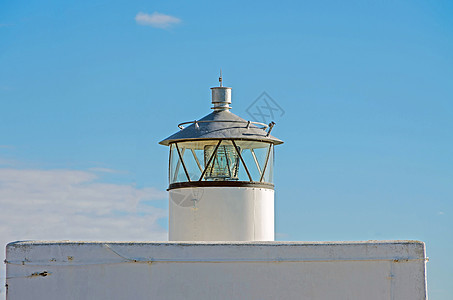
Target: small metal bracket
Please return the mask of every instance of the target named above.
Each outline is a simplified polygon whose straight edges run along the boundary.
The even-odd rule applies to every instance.
[[[269,136],[272,130],[276,123],[275,122],[271,121],[268,126],[269,129],[266,136],[267,137]]]

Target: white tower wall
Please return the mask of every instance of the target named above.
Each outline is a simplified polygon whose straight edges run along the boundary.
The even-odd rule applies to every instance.
[[[274,193],[273,189],[242,187],[198,187],[192,188],[171,189],[169,193],[169,241],[274,241]]]

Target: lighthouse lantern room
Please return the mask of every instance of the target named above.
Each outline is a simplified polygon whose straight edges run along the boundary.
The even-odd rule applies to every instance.
[[[220,76],[220,87],[212,87],[212,96],[213,112],[198,120],[179,124],[179,131],[159,143],[170,147],[169,166],[169,241],[274,241],[274,190],[273,179],[274,145],[284,143],[270,134],[275,122],[268,125],[243,119],[230,112],[231,96],[231,87],[222,87],[222,79]]]

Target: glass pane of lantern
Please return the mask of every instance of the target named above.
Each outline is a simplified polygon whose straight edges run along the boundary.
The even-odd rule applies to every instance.
[[[172,144],[170,150],[170,183],[180,182],[184,182],[188,181],[182,164],[179,157],[177,149],[175,144]],[[186,149],[185,148],[181,148],[179,144],[178,143],[179,150],[183,158],[186,151]]]
[[[179,160],[178,154],[176,153],[176,149],[174,144],[171,144],[170,147],[169,167],[169,183],[173,183],[174,181],[175,173],[175,169],[176,165]]]
[[[269,150],[269,147],[271,144],[263,142],[249,141],[237,141],[236,144],[241,147],[242,151],[241,154],[246,164],[253,181],[258,182],[260,181],[263,170],[265,173],[262,182],[272,183],[272,161],[270,155],[268,165],[265,170],[266,161]],[[247,175],[245,171],[241,169],[243,168],[241,165],[239,172],[245,173],[241,175],[245,175]],[[239,180],[248,180],[248,177],[242,179],[243,176]]]
[[[266,182],[271,183],[273,182],[273,174],[274,156],[274,149],[273,144],[270,148],[269,156],[268,160],[264,174],[262,182]],[[268,151],[269,150],[266,150],[266,155]]]
[[[198,181],[202,173],[204,167],[203,164],[202,151],[200,150],[194,149],[195,147],[194,146],[189,144],[190,143],[182,143],[183,146],[185,150],[184,152],[183,159],[185,165],[189,175],[191,181]],[[201,159],[200,161],[200,157],[201,155]]]
[[[241,152],[242,157],[245,163],[252,178],[252,180],[257,182],[260,180],[262,168],[259,166],[259,162],[254,159],[252,149],[243,149]],[[243,175],[247,175],[245,169],[241,164],[241,171],[245,174]],[[249,181],[248,176],[247,176],[247,181],[248,179]]]
[[[238,180],[239,160],[239,156],[234,146],[231,142],[222,141],[215,154],[216,145],[208,145],[204,146],[204,159],[205,167],[207,166],[207,168],[205,175],[204,180],[213,181]],[[209,162],[209,167],[207,165]]]

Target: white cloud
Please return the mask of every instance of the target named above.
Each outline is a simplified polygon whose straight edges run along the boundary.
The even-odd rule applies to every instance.
[[[157,28],[164,28],[162,29],[168,28],[181,22],[181,19],[180,19],[176,17],[155,12],[151,14],[147,14],[142,12],[139,12],[135,17],[137,24],[151,26]]]
[[[125,173],[117,170],[114,170],[109,168],[97,167],[92,167],[94,168],[89,168],[88,170],[93,172],[108,173]]]
[[[4,261],[4,248],[6,243],[19,240],[104,240],[127,241],[136,240],[167,240],[167,231],[156,222],[167,217],[167,210],[153,206],[167,198],[166,193],[152,188],[137,188],[132,185],[103,183],[96,181],[99,177],[92,171],[85,171],[58,169],[54,170],[38,170],[0,169],[0,259]],[[0,268],[0,295],[4,295],[4,269],[3,264]]]

